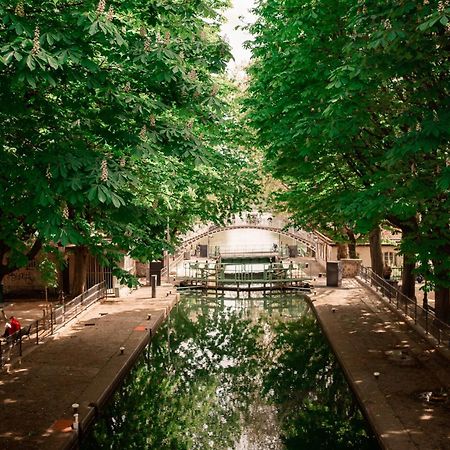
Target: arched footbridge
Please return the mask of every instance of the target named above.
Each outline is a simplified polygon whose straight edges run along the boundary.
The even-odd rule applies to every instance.
[[[330,239],[318,232],[309,232],[289,226],[285,219],[267,214],[253,214],[249,213],[243,217],[237,217],[231,222],[223,226],[219,226],[212,224],[199,226],[192,231],[186,234],[177,252],[179,254],[189,249],[202,239],[217,233],[231,230],[246,229],[255,229],[269,231],[282,236],[288,237],[306,247],[311,255],[320,263],[324,265],[329,258],[331,253],[331,246],[335,243]]]

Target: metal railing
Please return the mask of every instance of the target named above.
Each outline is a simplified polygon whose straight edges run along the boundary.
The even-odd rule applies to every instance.
[[[68,322],[76,317],[90,306],[97,301],[106,297],[106,288],[105,283],[103,280],[67,303],[63,300],[60,306],[54,307],[50,304],[48,308],[43,309],[43,315],[38,319],[24,326],[21,331],[30,326],[29,333],[25,336],[18,332],[3,341],[0,340],[0,367],[4,366],[5,360],[9,360],[16,356],[21,357],[23,353],[23,339],[27,336],[27,342],[38,344],[43,337],[53,334],[56,329],[60,328]]]
[[[304,280],[308,278],[306,271],[307,267],[306,263],[292,263],[286,264],[280,263],[214,263],[192,262],[184,265],[184,278],[199,281],[207,281],[211,280],[222,281],[246,281],[260,283],[266,281],[270,281],[281,280],[285,281],[296,280]]]
[[[360,266],[359,277],[367,284],[376,289],[382,296],[388,300],[389,304],[393,306],[404,315],[412,319],[414,323],[423,328],[426,334],[434,337],[440,345],[444,343],[450,345],[450,325],[438,319],[430,308],[424,308],[419,306],[416,299],[412,299],[403,294],[397,287],[397,281],[384,279],[368,268]]]
[[[57,327],[65,324],[69,321],[76,317],[95,302],[106,297],[107,291],[105,281],[102,281],[68,302],[65,302],[61,305],[52,309],[52,323]]]
[[[331,245],[333,241],[317,231],[310,232],[290,226],[288,221],[284,218],[273,216],[267,213],[263,214],[253,213],[248,213],[242,218],[236,217],[231,222],[220,227],[213,224],[208,224],[197,226],[193,231],[186,233],[183,237],[181,247],[185,248],[204,237],[215,232],[236,228],[260,228],[272,231],[297,239],[306,244],[312,249],[316,250],[318,242],[324,245]]]

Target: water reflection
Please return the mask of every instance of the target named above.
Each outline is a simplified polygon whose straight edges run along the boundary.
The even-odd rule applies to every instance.
[[[83,449],[247,449],[376,449],[376,443],[367,434],[363,420],[340,371],[304,299],[296,296],[243,299],[212,297],[189,294],[179,305],[152,342],[144,356],[115,395],[105,413],[83,445]]]

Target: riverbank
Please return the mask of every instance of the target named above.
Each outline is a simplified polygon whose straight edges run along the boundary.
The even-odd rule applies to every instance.
[[[367,418],[371,424],[383,448],[395,450],[439,450],[450,449],[450,403],[447,395],[450,391],[450,362],[436,351],[429,343],[413,330],[381,301],[379,297],[353,279],[343,279],[342,288],[317,287],[317,295],[312,297],[313,309]]]
[[[72,404],[79,404],[80,429],[84,428],[94,419],[97,408],[102,406],[109,396],[110,392],[127,372],[139,353],[176,303],[179,296],[171,285],[158,286],[156,298],[151,298],[151,288],[143,287],[124,298],[112,298],[94,305],[55,335],[46,339],[42,344],[34,346],[21,360],[15,359],[2,371],[0,379],[0,395],[2,406],[0,414],[0,449],[43,449],[47,450],[68,448],[77,441],[77,435],[72,429],[73,415]]]

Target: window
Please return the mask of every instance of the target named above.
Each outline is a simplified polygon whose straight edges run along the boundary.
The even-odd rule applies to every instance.
[[[396,267],[397,265],[397,254],[391,251],[387,252],[384,252],[383,255],[384,264],[389,266],[392,267]]]

